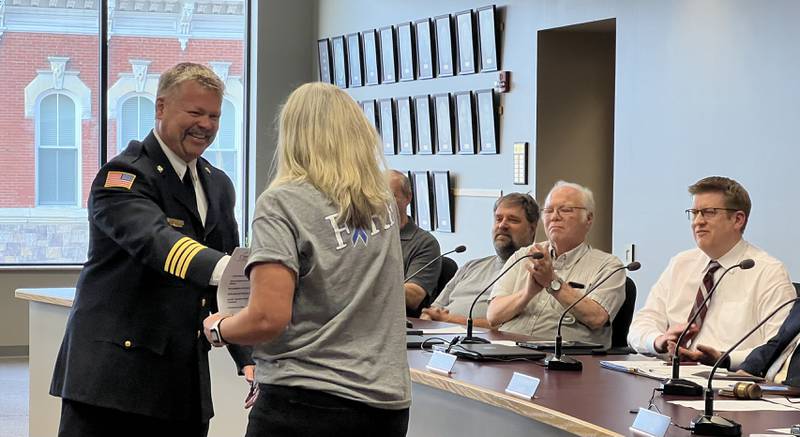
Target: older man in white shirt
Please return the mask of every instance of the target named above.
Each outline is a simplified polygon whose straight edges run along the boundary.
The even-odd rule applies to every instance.
[[[697,247],[674,256],[652,289],[642,310],[635,314],[628,335],[628,343],[640,353],[654,355],[672,352],[692,313],[699,311],[699,316],[689,329],[679,349],[682,358],[713,365],[721,354],[720,350],[726,350],[742,337],[781,303],[796,295],[786,270],[781,262],[744,240],[742,236],[750,214],[751,204],[747,191],[737,182],[726,177],[706,177],[688,188],[693,197],[693,206],[687,212]],[[752,349],[764,343],[776,333],[789,311],[787,307],[747,339],[731,355],[726,367],[737,368]],[[729,271],[705,307],[698,306],[726,269],[746,259],[753,259],[756,266],[747,270],[736,268]]]

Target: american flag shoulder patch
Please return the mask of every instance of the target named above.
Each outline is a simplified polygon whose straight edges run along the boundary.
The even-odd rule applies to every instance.
[[[136,175],[130,173],[119,171],[109,171],[104,185],[105,188],[124,188],[130,190],[136,177]]]

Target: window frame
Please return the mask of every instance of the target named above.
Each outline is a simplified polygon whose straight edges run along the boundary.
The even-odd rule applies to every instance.
[[[82,109],[79,100],[75,94],[65,89],[55,89],[53,88],[38,95],[35,103],[34,120],[35,129],[34,139],[34,150],[35,173],[34,177],[35,195],[35,208],[80,208],[81,204],[82,194],[81,184],[82,178],[81,171],[82,167],[82,118],[80,115]],[[63,149],[70,149],[75,151],[76,155],[74,174],[75,180],[74,185],[75,200],[72,204],[66,203],[60,203],[42,204],[41,196],[40,177],[40,165],[41,163],[40,152],[42,148],[41,140],[42,104],[47,97],[63,95],[72,101],[74,108],[73,118],[75,140],[75,144],[74,148],[61,147],[43,147],[46,149],[58,150]],[[57,105],[56,116],[56,120],[60,119],[58,118],[59,105]],[[60,132],[56,133],[60,138]]]

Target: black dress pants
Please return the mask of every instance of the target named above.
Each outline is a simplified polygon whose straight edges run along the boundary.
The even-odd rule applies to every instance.
[[[58,435],[60,437],[136,437],[167,436],[206,437],[208,433],[209,423],[196,421],[173,421],[116,410],[63,399],[62,403],[61,418]]]

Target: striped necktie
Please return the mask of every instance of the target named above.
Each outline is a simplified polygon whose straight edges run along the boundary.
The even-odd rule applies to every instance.
[[[698,332],[701,329],[708,310],[708,306],[711,302],[710,300],[704,305],[702,305],[708,293],[714,286],[714,273],[722,266],[716,261],[712,260],[709,265],[703,279],[702,283],[698,288],[692,310],[689,316],[689,320],[693,314],[699,310],[699,314],[695,322],[698,327]]]

